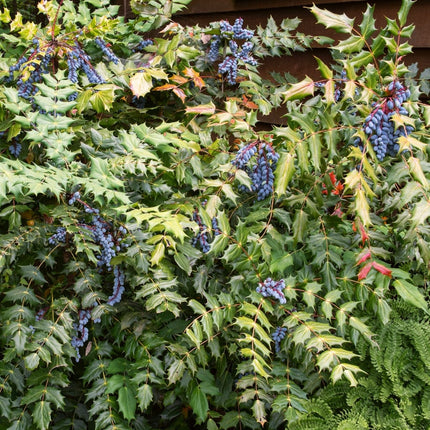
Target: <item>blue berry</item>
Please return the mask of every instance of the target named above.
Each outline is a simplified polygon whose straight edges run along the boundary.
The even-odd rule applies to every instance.
[[[240,149],[232,161],[233,165],[246,171],[251,179],[251,190],[243,190],[257,193],[257,200],[261,201],[272,194],[274,179],[274,174],[279,156],[274,150],[270,144],[262,141],[254,141]],[[255,155],[256,157],[255,161],[252,166],[250,162]]]
[[[193,213],[192,218],[194,222],[196,222],[199,228],[199,231],[196,236],[192,239],[191,243],[193,247],[197,247],[199,245],[203,253],[206,253],[210,251],[210,246],[208,234],[209,229],[204,223],[201,218],[199,214],[197,207]],[[215,235],[221,234],[217,224],[216,218],[212,218],[212,226]],[[201,203],[204,207],[205,202]]]
[[[14,156],[17,158],[19,157],[22,147],[23,146],[14,139],[12,143],[9,147],[9,152]]]
[[[395,156],[399,149],[398,141],[401,136],[405,136],[409,134],[414,130],[412,126],[399,127],[396,131],[394,123],[391,119],[396,112],[401,115],[408,116],[408,112],[402,105],[410,96],[410,91],[406,88],[398,81],[392,81],[388,87],[388,95],[380,104],[375,106],[371,113],[366,117],[363,127],[366,134],[370,142],[379,161],[383,160],[387,154],[390,156]],[[363,149],[363,144],[359,138],[354,140],[354,145]]]
[[[108,298],[107,304],[111,305],[112,306],[115,304],[120,302],[125,288],[124,289],[125,276],[123,272],[120,268],[119,266],[115,266],[114,269],[114,282],[113,291],[112,295]]]
[[[55,234],[51,236],[48,240],[48,243],[51,245],[55,245],[59,243],[60,242],[65,243],[66,241],[66,237],[67,233],[65,228],[63,227],[58,227]]]
[[[96,37],[95,40],[96,43],[100,48],[104,54],[108,57],[109,61],[111,61],[116,64],[120,63],[118,58],[113,52],[105,41],[100,37]]]
[[[258,288],[257,286],[256,291],[264,297],[271,297],[279,301],[280,304],[286,304],[286,299],[282,291],[285,287],[285,282],[282,278],[280,281],[275,281],[268,277],[263,283],[260,282]]]
[[[280,344],[281,342],[284,338],[287,332],[287,329],[284,327],[277,327],[272,335],[272,339],[274,340],[275,344],[275,351],[277,354],[280,350]]]
[[[142,51],[147,47],[151,45],[153,45],[153,41],[150,39],[143,39],[143,40],[139,42],[139,44],[135,46],[133,50],[134,52],[138,52]]]

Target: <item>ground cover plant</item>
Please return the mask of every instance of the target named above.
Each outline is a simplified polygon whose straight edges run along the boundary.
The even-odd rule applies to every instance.
[[[403,63],[412,48],[408,42],[415,26],[406,20],[413,1],[404,0],[397,16],[388,18],[385,27],[376,29],[371,5],[361,17],[347,17],[313,6],[309,10],[320,24],[344,34],[340,42],[298,32],[298,19],[269,20],[267,26],[250,29],[242,19],[215,22],[207,26],[182,27],[171,16],[186,5],[189,0],[132,2],[137,18],[127,21],[117,15],[118,8],[106,0],[62,1],[40,1],[37,24],[4,7],[0,13],[0,234],[0,429],[282,429],[425,429],[430,425],[428,271],[430,256],[428,218],[430,214],[428,128],[430,117],[428,72]],[[328,65],[316,57],[320,80],[277,73],[268,81],[259,75],[258,66],[268,56],[291,55],[318,43],[330,45],[333,59]],[[262,128],[258,120],[279,108],[285,110],[285,124]]]

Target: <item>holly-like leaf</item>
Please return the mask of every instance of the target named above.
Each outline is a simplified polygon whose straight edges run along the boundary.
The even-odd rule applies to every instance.
[[[153,86],[152,78],[150,74],[142,72],[139,72],[130,78],[130,88],[133,94],[137,97],[142,97],[149,93]]]
[[[191,113],[207,115],[211,115],[215,113],[215,106],[211,101],[210,103],[203,105],[187,107],[186,109],[186,113]]]
[[[43,400],[35,404],[35,406],[32,414],[36,425],[39,430],[44,430],[48,429],[51,419],[51,403]]]
[[[426,301],[424,297],[417,287],[409,282],[403,279],[396,279],[393,284],[396,289],[397,293],[407,302],[421,309],[428,314],[430,314],[428,310],[428,306]]]
[[[314,94],[315,83],[310,77],[306,77],[305,79],[298,83],[294,84],[285,92],[281,93],[284,97],[284,101],[290,100],[301,99],[305,97],[310,96]]]
[[[369,262],[362,268],[358,274],[358,280],[360,281],[366,278],[368,274],[372,267],[373,263],[371,262]]]
[[[344,14],[336,14],[326,9],[321,9],[314,5],[310,10],[314,15],[317,19],[317,22],[324,25],[326,28],[330,28],[342,33],[351,33],[353,29],[354,19],[350,18]]]
[[[195,413],[201,421],[205,421],[209,407],[208,402],[206,396],[202,391],[199,385],[193,389],[191,394],[190,405]]]
[[[136,399],[136,394],[134,390],[128,385],[127,385],[120,388],[118,394],[118,401],[119,409],[122,413],[125,419],[129,421],[135,418],[135,414],[137,402]]]

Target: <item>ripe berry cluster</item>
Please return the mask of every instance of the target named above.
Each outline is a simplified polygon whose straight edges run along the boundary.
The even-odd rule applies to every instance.
[[[104,269],[108,272],[112,271],[111,261],[125,245],[121,243],[123,237],[127,232],[124,227],[120,226],[115,233],[112,225],[101,217],[99,210],[92,207],[82,200],[79,192],[75,192],[68,198],[68,204],[73,205],[77,203],[81,204],[87,214],[91,214],[92,218],[90,222],[83,221],[78,225],[83,229],[91,231],[93,242],[99,246],[99,252],[97,256],[97,267],[101,273]],[[78,314],[78,323],[74,325],[76,334],[72,339],[72,346],[76,349],[77,353],[76,360],[80,360],[79,348],[82,347],[88,338],[88,330],[86,326],[91,318],[91,312],[93,308],[97,307],[99,303],[96,300],[90,308],[80,310]],[[120,302],[124,292],[125,276],[121,267],[117,265],[113,268],[113,290],[106,303],[112,306]],[[54,235],[49,238],[49,244],[54,245],[60,242],[66,242],[67,233],[65,227],[59,227]],[[100,322],[100,318],[93,318],[94,323]]]
[[[208,229],[202,220],[199,213],[197,208],[193,211],[192,220],[196,222],[199,227],[199,231],[195,237],[193,238],[191,243],[194,248],[199,244],[203,253],[207,253],[210,249],[210,245],[208,241]]]
[[[281,342],[284,338],[287,332],[287,328],[283,327],[277,327],[272,335],[272,339],[274,340],[275,344],[275,351],[277,354],[280,350],[280,344]]]
[[[58,39],[48,40],[42,43],[36,38],[32,39],[34,47],[29,50],[28,54],[22,56],[16,64],[12,65],[9,69],[9,77],[6,79],[11,83],[14,79],[14,72],[19,72],[17,83],[18,89],[18,94],[23,98],[31,100],[38,90],[36,83],[42,82],[42,75],[49,72],[50,63],[53,58],[65,53],[68,69],[68,79],[74,83],[78,83],[78,74],[79,70],[83,71],[91,84],[103,84],[105,81],[95,69],[91,62],[90,58],[86,53],[76,38],[59,40]],[[94,40],[109,60],[117,64],[119,60],[107,43],[101,37],[96,37]],[[76,99],[77,94],[74,94],[68,98],[72,100]]]
[[[17,71],[20,73],[17,83],[18,89],[18,94],[25,99],[30,99],[35,95],[38,90],[35,84],[42,82],[42,75],[49,72],[48,68],[53,54],[53,48],[50,44],[46,44],[41,47],[38,39],[34,37],[33,42],[34,47],[29,50],[28,57],[23,55],[16,64],[11,66],[9,69],[9,76],[8,81],[13,81],[14,77],[14,72]]]
[[[109,296],[107,303],[108,304],[112,306],[121,301],[122,295],[125,289],[124,285],[125,277],[124,273],[123,272],[118,265],[114,267],[114,280],[113,291],[111,296]]]
[[[151,45],[153,45],[153,41],[150,39],[143,39],[143,40],[139,42],[139,44],[134,47],[133,51],[136,52],[140,52],[144,50],[147,47]]]
[[[17,138],[13,138],[10,147],[9,145],[9,150],[10,154],[18,158],[20,154],[22,149],[22,145],[19,142]]]
[[[55,234],[53,235],[48,239],[48,243],[51,245],[55,245],[59,243],[60,242],[65,243],[66,241],[66,234],[67,236],[66,228],[62,227],[58,227]]]
[[[109,60],[116,64],[120,63],[118,58],[113,52],[109,45],[100,37],[96,37],[94,40],[97,45],[99,46],[102,51],[107,57]]]
[[[243,29],[243,18],[237,18],[232,26],[228,21],[220,21],[220,35],[213,36],[211,42],[208,55],[209,61],[214,62],[218,59],[220,48],[222,47],[228,42],[232,56],[226,56],[222,62],[218,65],[218,72],[221,74],[226,74],[228,82],[232,85],[236,84],[238,64],[238,60],[242,60],[244,63],[256,66],[257,62],[251,53],[254,46],[249,40],[253,37],[254,33],[252,30]],[[239,40],[247,40],[240,47],[234,39]]]
[[[199,227],[199,231],[196,236],[192,239],[191,244],[193,247],[197,247],[197,245],[200,245],[201,250],[205,253],[209,252],[210,248],[208,233],[210,229],[206,225],[203,221],[201,217],[197,208],[195,209],[192,216],[192,220],[197,223]],[[215,236],[221,234],[216,217],[213,217],[211,221],[212,226],[212,230]],[[207,202],[206,199],[202,205],[205,206]]]
[[[241,187],[246,191],[257,193],[257,200],[260,201],[272,194],[274,178],[274,174],[279,158],[279,154],[275,152],[270,143],[257,140],[250,143],[239,150],[232,162],[233,165],[247,172],[251,179],[251,189],[247,189],[246,187]],[[251,166],[249,162],[256,156],[255,161]]]
[[[67,53],[68,75],[68,79],[76,84],[78,81],[78,72],[81,68],[86,75],[88,79],[91,84],[101,84],[105,82],[103,78],[100,76],[91,63],[90,57],[88,56],[78,42],[79,41],[75,41],[74,45],[69,49]]]
[[[88,339],[89,331],[86,326],[91,318],[91,313],[89,309],[88,309],[78,311],[78,323],[74,323],[73,326],[75,330],[76,335],[72,337],[71,342],[72,347],[74,347],[76,351],[76,359],[77,363],[81,357],[79,350],[79,348],[84,346],[85,343]]]
[[[395,157],[399,150],[398,138],[409,134],[413,131],[413,127],[409,125],[403,126],[396,129],[392,118],[394,114],[399,114],[404,116],[408,116],[408,111],[403,107],[403,103],[409,99],[411,92],[398,81],[392,81],[388,87],[386,93],[387,93],[382,102],[378,104],[366,118],[363,126],[365,133],[372,145],[378,159],[382,161],[387,154]],[[363,148],[363,144],[360,138],[356,138],[354,142],[355,145]]]
[[[256,289],[257,293],[260,293],[264,297],[272,297],[280,302],[280,304],[286,304],[286,299],[282,291],[285,287],[285,281],[282,279],[278,281],[275,281],[268,277],[262,284],[261,281]]]

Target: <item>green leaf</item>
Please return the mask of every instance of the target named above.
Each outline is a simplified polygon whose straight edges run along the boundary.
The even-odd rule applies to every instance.
[[[209,407],[208,402],[206,396],[201,389],[199,385],[192,390],[190,401],[190,405],[195,413],[201,421],[205,421]]]
[[[286,91],[281,93],[284,97],[284,101],[291,100],[300,99],[314,94],[314,81],[310,77],[306,77],[305,79],[298,83],[292,84],[290,88]]]
[[[97,113],[101,113],[109,111],[112,107],[114,99],[114,93],[113,89],[108,89],[104,90],[98,90],[91,96],[90,101],[91,104]]]
[[[168,378],[169,384],[171,384],[177,382],[182,376],[185,369],[185,363],[181,360],[175,360],[170,367],[168,371]]]
[[[151,260],[150,258],[151,266],[153,266],[159,264],[162,259],[164,258],[165,252],[165,246],[163,242],[159,242],[154,249],[151,255]]]
[[[396,279],[393,284],[396,289],[397,293],[407,302],[421,309],[428,314],[429,314],[427,303],[424,297],[417,287],[403,279]]]
[[[415,0],[402,0],[402,4],[400,9],[398,13],[398,17],[400,25],[401,26],[403,27],[406,23],[407,19],[410,9],[415,2]]]
[[[112,394],[117,391],[122,387],[123,387],[126,380],[123,374],[115,374],[107,380],[106,392],[109,394]]]
[[[51,406],[50,402],[44,401],[39,401],[35,406],[32,414],[36,425],[39,430],[47,430],[51,420]]]
[[[34,266],[30,265],[24,265],[26,266],[21,266],[21,270],[22,276],[28,280],[32,280],[35,281],[40,284],[47,283],[46,279],[44,277],[39,269]]]
[[[151,403],[151,402],[153,398],[152,387],[148,384],[144,384],[138,388],[137,394],[137,398],[139,402],[139,407],[141,411],[145,411]]]
[[[314,5],[313,7],[309,8],[314,15],[317,19],[317,22],[325,26],[325,28],[330,28],[342,33],[351,33],[353,29],[354,19],[350,19],[344,14],[336,14],[325,9],[321,9]]]
[[[266,413],[265,409],[264,402],[258,399],[256,399],[252,407],[253,414],[257,422],[263,427],[267,421],[266,418]]]
[[[376,29],[375,24],[375,20],[373,16],[374,8],[374,6],[372,6],[368,5],[366,10],[364,14],[363,15],[363,19],[360,25],[360,28],[361,34],[364,39],[368,39],[374,32]]]
[[[353,35],[347,39],[340,42],[334,48],[340,52],[345,53],[350,53],[359,52],[363,49],[365,42],[365,40],[360,36]]]
[[[37,368],[39,364],[40,358],[38,353],[36,352],[34,352],[25,357],[24,362],[25,360],[25,365],[28,370],[33,370]]]
[[[357,188],[355,195],[355,208],[357,212],[358,216],[359,215],[364,226],[367,226],[371,224],[369,209],[369,205],[368,203],[363,189],[359,188]]]
[[[332,79],[333,77],[333,73],[332,69],[328,66],[319,58],[315,56],[314,57],[318,64],[318,68],[320,71],[323,78],[328,79]]]
[[[282,153],[275,172],[275,191],[279,197],[286,193],[286,189],[293,176],[295,172],[295,157],[290,153]]]
[[[175,253],[174,258],[175,262],[177,263],[180,268],[186,272],[188,276],[190,276],[192,271],[192,268],[188,259],[184,254],[180,253]]]
[[[122,413],[125,419],[129,421],[135,418],[136,404],[137,406],[135,391],[129,386],[127,385],[119,389],[118,395],[118,399],[119,409]]]
[[[308,214],[302,210],[297,210],[295,218],[293,224],[294,239],[295,243],[302,242],[306,231],[307,227]]]

